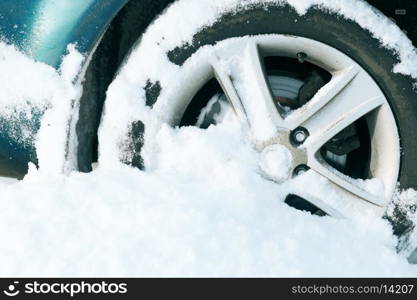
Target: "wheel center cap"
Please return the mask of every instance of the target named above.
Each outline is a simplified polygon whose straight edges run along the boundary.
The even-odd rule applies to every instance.
[[[289,179],[291,175],[291,171],[293,167],[293,157],[291,152],[288,148],[283,145],[279,144],[274,144],[267,147],[261,152],[260,156],[260,160],[259,164],[261,169],[265,174],[269,178],[279,183],[283,182],[288,179]]]

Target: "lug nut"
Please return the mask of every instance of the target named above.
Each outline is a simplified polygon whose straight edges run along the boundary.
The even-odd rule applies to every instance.
[[[304,128],[300,128],[302,127],[295,129],[293,133],[292,134],[292,141],[297,145],[299,145],[305,142],[305,141],[309,136],[309,132]]]
[[[298,131],[300,132],[297,132],[294,136],[295,140],[300,143],[304,142],[306,138],[306,136],[304,132]]]
[[[301,166],[296,167],[294,171],[294,175],[297,176],[299,176],[305,173],[309,170],[311,169],[308,166],[304,165],[299,165]]]

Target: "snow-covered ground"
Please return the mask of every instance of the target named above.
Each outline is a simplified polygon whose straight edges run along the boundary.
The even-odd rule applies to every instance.
[[[0,276],[263,276],[417,276],[417,266],[409,265],[404,255],[396,252],[397,241],[388,222],[371,214],[359,213],[348,219],[322,218],[292,209],[281,201],[287,188],[266,180],[259,174],[257,165],[258,157],[245,137],[240,124],[230,115],[221,124],[203,130],[191,127],[179,129],[162,126],[155,138],[159,149],[154,159],[158,162],[151,171],[143,172],[117,163],[100,165],[92,174],[69,173],[65,174],[47,166],[38,170],[33,165],[23,181],[1,182],[0,215]],[[16,74],[32,69],[40,78],[50,79],[51,95],[39,94],[49,99],[67,89],[66,78],[43,65],[27,60],[20,68],[18,64],[13,65]],[[43,85],[29,84],[17,75],[13,82],[16,88],[11,90],[22,95],[29,85],[31,96],[46,90]],[[5,61],[26,59],[11,48],[2,45]],[[325,181],[315,188],[339,201],[338,195],[332,194]],[[307,173],[299,183],[300,188],[307,188],[314,175]]]
[[[281,202],[283,188],[262,178],[256,171],[256,158],[250,146],[241,141],[238,128],[226,124],[213,127],[206,131],[190,128],[179,130],[164,128],[157,138],[164,141],[159,154],[160,164],[153,172],[144,172],[121,165],[110,168],[99,168],[90,174],[52,175],[32,168],[23,182],[1,183],[0,218],[0,275],[5,276],[265,276],[417,276],[417,266],[409,265],[403,254],[396,253],[397,240],[388,221],[361,213],[348,220],[314,216],[291,208]],[[326,182],[316,188],[326,190]]]
[[[417,232],[410,235],[409,248],[397,253],[398,239],[393,234],[389,222],[374,215],[371,211],[354,210],[348,218],[317,217],[291,208],[282,202],[287,191],[296,185],[299,190],[311,189],[311,182],[315,182],[314,189],[331,202],[342,202],[350,196],[338,194],[325,180],[317,181],[313,172],[307,172],[294,183],[279,185],[265,179],[259,172],[258,155],[253,149],[240,123],[231,115],[227,115],[221,123],[206,130],[193,127],[172,128],[162,123],[154,128],[152,148],[147,149],[151,168],[144,172],[119,163],[117,154],[111,151],[111,140],[102,139],[102,161],[90,175],[71,171],[64,161],[66,124],[71,114],[71,101],[79,95],[80,87],[72,84],[83,58],[72,48],[60,71],[32,61],[16,51],[13,47],[0,43],[0,107],[2,114],[13,119],[15,103],[23,103],[19,109],[30,115],[32,106],[47,111],[36,140],[40,169],[32,165],[23,182],[0,180],[0,276],[387,276],[417,276],[417,265],[410,265],[406,258],[410,250],[417,245]],[[397,67],[397,71],[414,74],[406,57],[412,58],[415,54],[406,40],[381,37],[382,41],[397,51],[404,60]],[[109,97],[136,95],[137,91],[126,89],[126,84],[135,84],[128,67],[109,91]],[[396,197],[396,204],[406,208],[412,203],[417,203],[417,192],[407,191]],[[213,5],[220,5],[223,1],[198,2],[209,17]],[[115,127],[109,122],[101,128],[101,137],[112,136]],[[106,117],[112,120],[109,112],[124,114],[122,105],[107,106]],[[301,13],[309,5],[320,1],[293,1]],[[355,16],[370,26],[373,19],[359,15]],[[155,34],[163,32],[164,26],[155,23]],[[385,24],[394,38],[396,27]],[[409,218],[417,224],[417,216],[409,212]],[[339,10],[345,9],[340,1],[321,1],[340,4]],[[383,30],[377,26],[374,35],[382,34]],[[29,132],[26,136],[29,141],[36,133]],[[156,63],[164,64],[154,52]],[[184,29],[182,38],[186,39],[188,27]],[[171,41],[166,39],[165,46],[169,49]],[[177,70],[164,68],[166,74]]]

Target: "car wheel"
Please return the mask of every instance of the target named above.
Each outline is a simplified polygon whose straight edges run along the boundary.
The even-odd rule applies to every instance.
[[[169,41],[169,49],[162,50],[151,30],[145,32],[125,63],[131,72],[135,67],[138,71],[137,84],[148,110],[164,115],[162,119],[173,126],[198,126],[204,128],[216,122],[214,116],[223,103],[229,103],[239,119],[250,130],[254,146],[260,154],[260,167],[265,177],[278,183],[298,177],[309,170],[326,179],[337,189],[352,194],[357,201],[383,211],[393,195],[399,181],[403,188],[416,187],[417,171],[414,165],[417,160],[417,135],[415,129],[417,125],[417,105],[412,78],[391,72],[399,60],[392,51],[382,47],[369,31],[342,16],[314,5],[301,17],[291,5],[265,2],[244,6],[238,5],[229,8],[206,26],[196,28],[192,33],[192,41],[173,43],[172,31],[160,33],[160,42]],[[153,134],[146,117],[137,112],[135,120],[130,120],[127,146],[122,150],[125,163],[144,168],[142,153],[144,134]],[[289,205],[320,215],[339,215],[338,211],[323,203],[313,191],[289,194],[286,201]],[[141,53],[152,53],[161,60],[167,61],[177,72],[174,79],[155,75],[157,65],[143,63],[132,66],[132,57]],[[284,153],[288,158],[288,168],[283,172],[269,167],[270,158]],[[168,12],[159,17],[155,24],[169,22],[176,8],[171,6]],[[373,184],[366,184],[373,179],[383,184],[383,192]],[[186,21],[189,16],[182,14],[175,17]],[[106,103],[109,112],[112,104]]]

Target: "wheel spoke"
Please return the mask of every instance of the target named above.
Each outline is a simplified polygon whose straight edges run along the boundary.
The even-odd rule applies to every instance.
[[[330,181],[338,187],[354,195],[359,198],[379,206],[383,206],[387,205],[388,199],[385,198],[385,193],[382,193],[379,195],[374,194],[366,190],[362,187],[353,179],[341,173],[329,166],[323,161],[319,158],[317,158],[309,161],[309,167]]]
[[[234,108],[239,118],[244,118],[250,125],[254,138],[258,142],[267,140],[275,136],[279,127],[282,127],[283,120],[273,100],[263,67],[257,44],[253,40],[249,40],[241,44],[232,51],[229,48],[227,52],[218,51],[216,55],[212,60],[212,65],[214,73],[216,77]]]
[[[384,96],[378,87],[370,87],[362,85],[362,77],[363,73],[361,73],[347,86],[325,106],[319,110],[308,120],[302,125],[309,131],[310,135],[304,146],[307,150],[309,157],[313,157],[320,148],[332,138],[344,129],[372,111],[384,104],[385,100]]]
[[[296,177],[291,181],[287,183],[286,187],[289,195],[295,195],[312,204],[328,215],[337,218],[344,218],[347,210],[343,207],[344,203],[337,200],[341,194],[340,195],[341,188],[335,185],[318,173],[312,170],[310,170]],[[308,189],[299,187],[306,186],[310,186],[313,184],[315,188]],[[342,195],[347,193],[343,189]]]
[[[211,60],[211,64],[216,78],[221,86],[229,102],[232,106],[236,114],[240,120],[246,123],[247,119],[246,113],[240,98],[235,88],[231,79],[230,75],[226,73],[225,68],[221,63],[218,57],[214,56]]]
[[[321,109],[331,101],[347,87],[351,81],[359,74],[359,69],[356,65],[352,65],[334,74],[332,80],[321,89],[317,93],[308,103],[288,116],[285,121],[286,121],[288,129],[293,130],[298,127]]]
[[[362,117],[379,107],[384,103],[382,97],[377,97],[364,102],[358,106],[354,108],[349,111],[339,111],[335,109],[332,113],[333,119],[329,118],[331,116],[327,115],[327,123],[320,124],[316,130],[311,130],[312,126],[309,126],[311,136],[308,140],[308,144],[307,149],[314,152],[318,151],[321,147],[337,134],[350,125]]]
[[[344,219],[344,215],[338,210],[334,208],[330,205],[321,200],[320,201],[320,196],[316,195],[315,195],[314,191],[310,191],[302,190],[302,191],[299,189],[294,191],[292,194],[302,198],[303,199],[317,207],[327,215],[338,219]]]
[[[367,75],[365,72],[346,72],[339,81],[339,91],[335,96],[331,97],[327,94],[326,100],[316,100],[319,102],[328,102],[317,111],[317,106],[312,106],[313,113],[307,109],[308,119],[295,125],[304,127],[309,132],[309,136],[302,146],[307,151],[308,161],[308,166],[341,188],[349,192],[366,201],[382,206],[386,204],[386,199],[380,195],[375,195],[367,191],[363,188],[353,179],[341,173],[327,164],[322,158],[319,150],[330,140],[339,133],[362,117],[381,106],[385,103],[384,96],[376,85],[368,85],[364,86],[363,82],[370,82],[364,79]],[[349,80],[353,75],[353,80]]]

